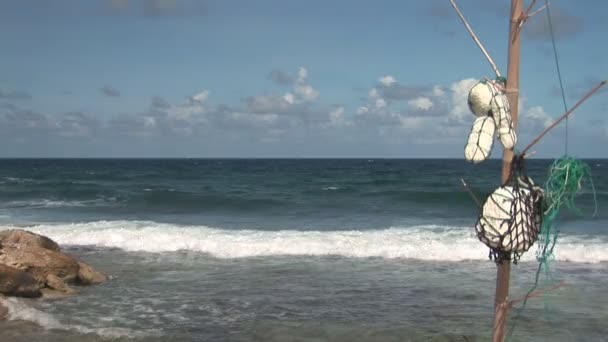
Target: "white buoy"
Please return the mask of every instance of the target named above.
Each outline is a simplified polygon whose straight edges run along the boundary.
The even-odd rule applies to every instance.
[[[465,158],[468,161],[477,164],[487,159],[490,155],[494,139],[494,136],[496,125],[493,118],[489,116],[480,117],[475,120],[468,138],[468,140],[464,150]]]
[[[480,81],[471,88],[468,95],[468,103],[469,107],[473,114],[479,117],[482,117],[490,115],[492,109],[491,106],[491,102],[494,95],[493,86],[488,82],[492,81]]]

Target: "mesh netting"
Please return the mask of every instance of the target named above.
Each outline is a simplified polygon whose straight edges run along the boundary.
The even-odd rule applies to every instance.
[[[510,176],[506,182],[489,195],[482,207],[482,211],[475,226],[478,238],[490,249],[489,257],[498,263],[504,260],[512,260],[516,263],[523,253],[529,249],[537,239],[542,225],[543,211],[542,205],[543,195],[542,189],[534,184],[531,178],[527,176],[523,157],[515,156],[512,161],[512,166]]]

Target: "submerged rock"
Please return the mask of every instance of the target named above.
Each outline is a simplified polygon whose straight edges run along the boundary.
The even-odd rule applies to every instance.
[[[62,252],[57,243],[44,236],[22,230],[0,231],[0,294],[16,296],[36,297],[42,295],[65,295],[77,293],[69,284],[91,285],[105,282],[108,278],[101,273],[96,271],[86,263],[77,260],[73,257]]]
[[[85,285],[90,285],[99,284],[107,281],[107,276],[100,272],[96,271],[89,265],[81,261],[78,262],[79,267],[78,274],[78,280],[80,284]]]

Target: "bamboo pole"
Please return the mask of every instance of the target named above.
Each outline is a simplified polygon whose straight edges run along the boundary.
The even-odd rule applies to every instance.
[[[506,93],[510,106],[513,125],[513,129],[517,129],[518,115],[519,85],[520,55],[520,24],[523,17],[522,0],[512,0],[511,5],[508,48],[508,63]],[[505,337],[506,329],[506,324],[509,306],[508,301],[511,261],[509,260],[501,260],[497,267],[497,274],[495,298],[495,313],[493,331],[493,342],[503,342]],[[502,169],[502,183],[507,182],[511,168],[511,162],[514,154],[512,150],[505,149],[503,152]]]

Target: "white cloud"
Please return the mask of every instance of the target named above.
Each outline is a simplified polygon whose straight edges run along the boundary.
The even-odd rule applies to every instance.
[[[157,123],[157,120],[153,117],[149,116],[145,116],[143,117],[144,123],[144,127],[147,128],[152,128],[156,127]]]
[[[382,98],[377,98],[375,102],[375,109],[379,109],[378,110],[385,108],[387,106],[387,102]]]
[[[286,112],[293,103],[293,102],[288,101],[292,98],[288,96],[266,95],[260,95],[256,96],[250,96],[245,100],[248,110],[256,114],[271,114],[282,113]]]
[[[364,114],[369,112],[369,108],[366,106],[359,106],[357,110],[357,114]]]
[[[206,112],[205,104],[208,99],[209,95],[209,91],[204,90],[196,94],[188,97],[188,101],[179,105],[175,106],[170,106],[166,112],[169,119],[173,120],[192,121],[194,117],[199,117]]]
[[[312,86],[308,85],[304,85],[296,84],[294,90],[295,94],[301,99],[305,101],[312,101],[316,99],[319,95],[319,92],[312,88]]]
[[[199,93],[192,96],[190,98],[193,102],[197,102],[201,104],[202,104],[207,101],[209,95],[209,91],[208,90],[204,90]]]
[[[400,116],[399,120],[401,124],[402,127],[408,129],[415,129],[422,128],[425,124],[426,123],[423,117],[408,117]]]
[[[434,96],[438,97],[442,97],[446,94],[445,93],[442,87],[438,85],[435,85],[432,90],[433,97]]]
[[[524,112],[522,116],[542,125],[544,127],[550,126],[553,122],[553,118],[547,114],[542,106],[533,106]]]
[[[352,124],[345,116],[345,110],[343,106],[339,106],[333,110],[329,113],[329,123],[325,125],[326,129],[331,127],[336,128],[340,127],[351,126]]]
[[[477,79],[469,78],[452,83],[450,87],[451,93],[451,109],[449,113],[449,116],[459,122],[463,122],[465,118],[471,114],[467,101],[468,101],[468,94],[470,90],[478,81]]]
[[[375,88],[373,88],[368,92],[368,96],[371,98],[378,98],[380,95],[377,89]]]
[[[292,104],[293,104],[295,99],[293,94],[289,93],[286,93],[283,97],[284,100],[291,105]]]
[[[387,75],[386,76],[380,77],[378,81],[384,86],[389,87],[397,82],[395,78],[393,76]]]
[[[301,83],[303,83],[307,82],[308,74],[308,73],[307,69],[303,67],[299,67],[298,72],[298,77],[297,81]]]
[[[427,111],[432,108],[434,104],[433,103],[428,97],[418,97],[418,98],[411,100],[408,101],[408,105],[409,105],[414,108],[414,109],[419,110]]]

